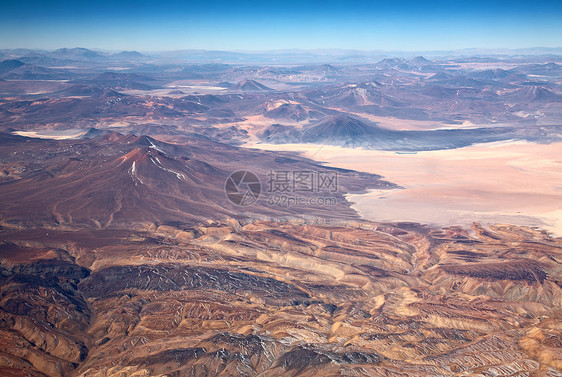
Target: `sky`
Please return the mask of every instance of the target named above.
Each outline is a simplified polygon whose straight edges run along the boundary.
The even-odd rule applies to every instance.
[[[153,51],[192,49],[250,51],[288,49],[338,49],[407,51],[453,50],[467,48],[503,48],[562,47],[562,0],[511,1],[483,0],[414,1],[406,0],[292,1],[228,1],[224,0],[192,1],[141,0],[107,1],[29,1],[0,1],[0,48],[28,48],[55,49],[65,47],[82,47],[95,49]]]

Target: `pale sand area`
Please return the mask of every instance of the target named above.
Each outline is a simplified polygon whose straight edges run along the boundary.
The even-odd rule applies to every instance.
[[[29,131],[14,131],[13,134],[26,137],[46,139],[62,140],[67,139],[75,139],[79,138],[84,135],[88,132],[87,130],[77,129],[69,129],[67,130],[51,130]]]
[[[562,143],[536,144],[525,142],[503,142],[477,145],[453,150],[429,151],[409,154],[306,144],[289,144],[285,145],[255,144],[246,146],[262,149],[296,151],[332,166],[379,174],[388,180],[405,188],[394,190],[375,190],[362,194],[348,194],[347,199],[354,203],[353,207],[366,219],[378,221],[409,221],[441,226],[458,225],[467,226],[476,221],[482,223],[502,223],[540,227],[562,237]]]
[[[194,94],[211,94],[223,91],[225,90],[225,88],[209,86],[186,85],[180,86],[171,86],[171,85],[164,89],[140,90],[136,89],[122,90],[121,93],[129,95],[140,96],[147,96],[164,97],[179,98],[187,95]],[[174,94],[173,92],[178,90],[182,92]]]
[[[330,109],[346,113],[352,114],[375,123],[377,126],[394,130],[406,130],[410,131],[415,130],[422,131],[444,129],[455,129],[464,128],[469,129],[494,126],[493,127],[501,126],[505,124],[496,123],[492,125],[488,124],[475,124],[469,121],[465,121],[461,124],[454,124],[440,121],[426,120],[406,120],[390,116],[380,116],[359,112],[351,112],[343,108],[330,108]]]

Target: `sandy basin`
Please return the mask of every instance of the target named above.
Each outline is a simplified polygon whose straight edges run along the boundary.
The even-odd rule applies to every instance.
[[[379,174],[388,180],[405,187],[399,190],[372,190],[365,194],[348,194],[347,199],[354,203],[354,207],[364,218],[377,221],[411,221],[441,226],[456,225],[468,226],[474,221],[485,223],[504,223],[540,227],[562,237],[562,143],[538,144],[519,141],[482,144],[453,150],[427,151],[409,154],[306,144],[288,144],[284,145],[254,144],[246,146],[262,149],[296,151],[332,166]]]

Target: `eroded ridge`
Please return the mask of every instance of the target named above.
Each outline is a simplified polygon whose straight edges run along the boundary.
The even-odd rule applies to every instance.
[[[435,376],[467,375],[500,376],[517,375],[556,376],[562,372],[561,285],[562,241],[535,229],[502,225],[483,227],[476,224],[469,230],[458,228],[435,229],[415,224],[345,223],[308,223],[301,221],[208,222],[189,227],[159,226],[150,231],[104,230],[66,232],[49,230],[49,238],[39,230],[1,231],[11,241],[2,245],[1,366],[12,375],[92,376],[153,375],[204,376],[234,375],[263,376],[301,376],[324,375],[386,376],[390,375]]]

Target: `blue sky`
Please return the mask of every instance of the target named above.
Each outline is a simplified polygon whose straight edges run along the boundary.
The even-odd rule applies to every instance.
[[[116,1],[59,1],[43,2],[30,0],[26,2],[4,1],[0,2],[0,48],[14,48],[19,47],[53,49],[64,47],[82,47],[115,50],[137,50],[146,51],[188,49],[253,50],[293,49],[323,49],[394,50],[410,51],[474,48],[562,47],[562,1],[497,1],[493,0],[441,1],[329,1],[225,1],[221,0],[199,1],[134,0]]]

